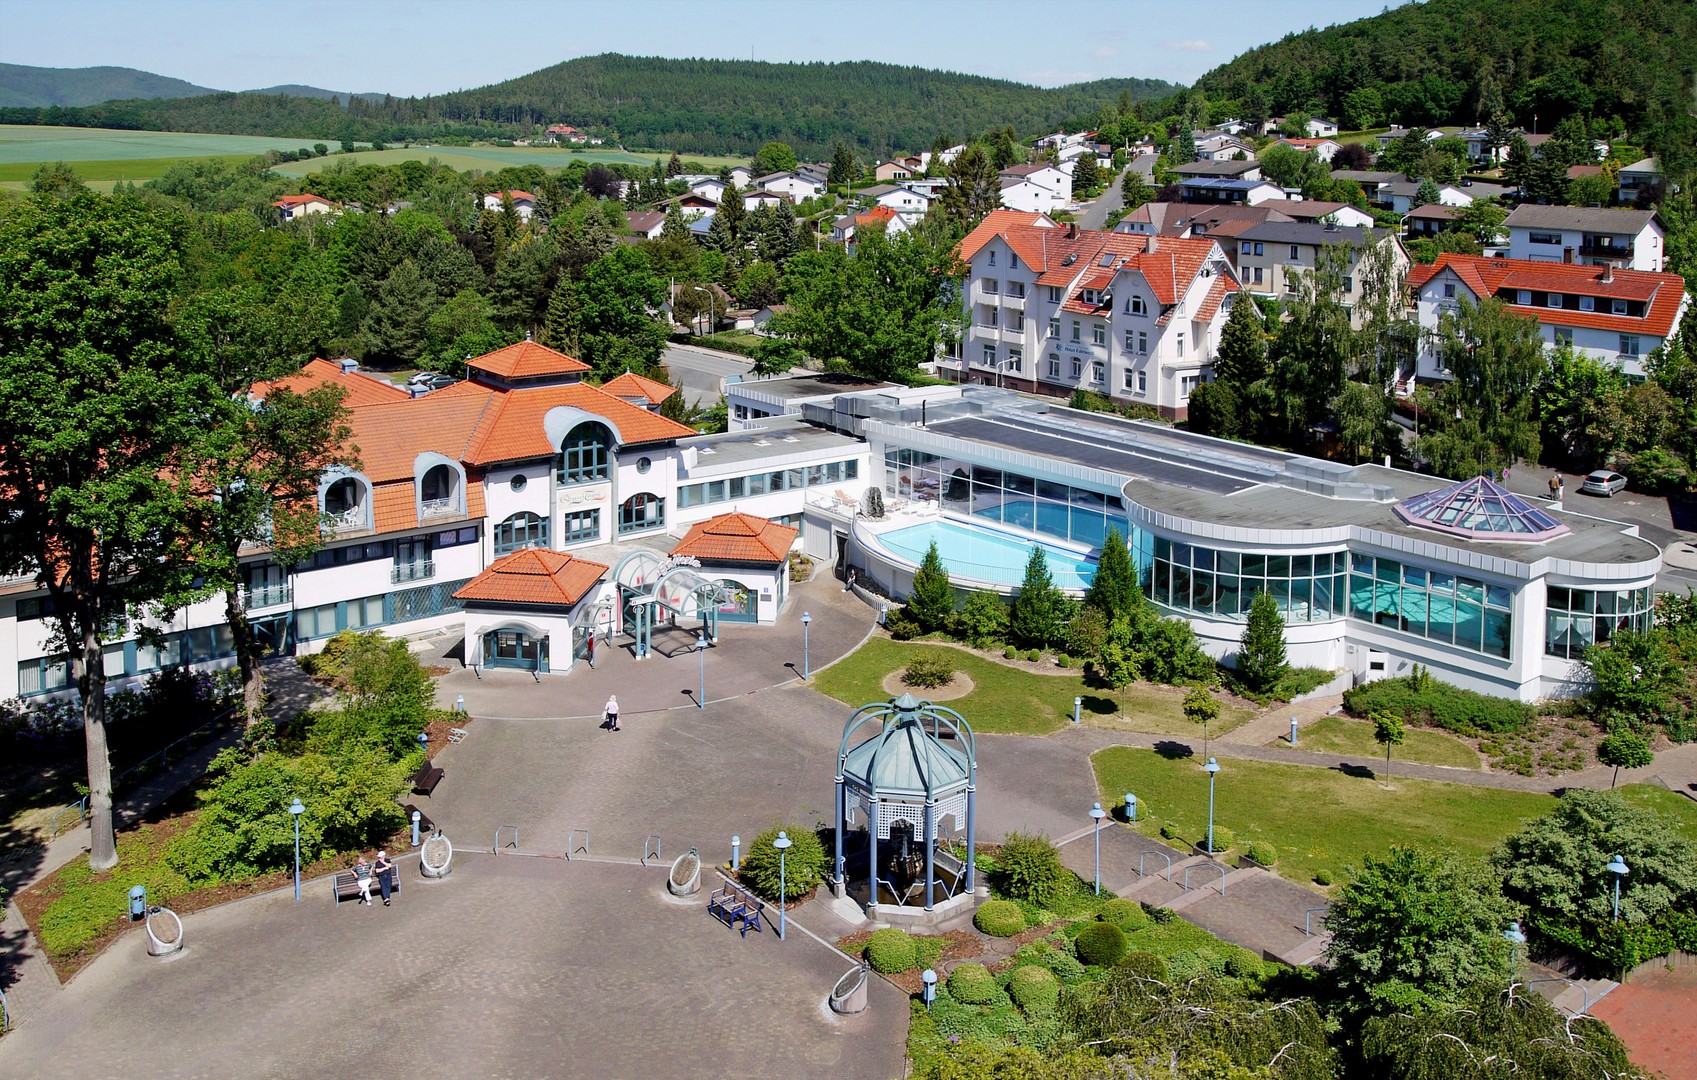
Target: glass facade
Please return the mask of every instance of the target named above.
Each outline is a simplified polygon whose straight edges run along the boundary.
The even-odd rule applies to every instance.
[[[601,532],[600,518],[602,512],[598,509],[568,512],[564,515],[561,542],[568,543],[599,539]]]
[[[1619,631],[1645,632],[1652,626],[1654,599],[1649,587],[1626,590],[1587,590],[1551,585],[1547,590],[1545,654],[1570,659],[1579,659],[1589,645],[1606,643]]]
[[[1182,612],[1245,620],[1256,595],[1264,590],[1274,597],[1286,622],[1327,621],[1343,617],[1347,564],[1344,550],[1302,555],[1245,554],[1174,542],[1163,537],[1138,536],[1136,557],[1145,594],[1157,603]]]
[[[679,486],[677,490],[679,508],[688,508],[817,485],[839,483],[858,479],[858,460],[851,459],[810,466],[758,473]]]
[[[618,533],[622,535],[665,527],[665,499],[649,493],[640,493],[630,497],[619,508]]]
[[[1461,648],[1509,659],[1512,647],[1511,589],[1451,573],[1357,553],[1350,557],[1349,611],[1352,617]]]
[[[884,488],[888,494],[923,502],[939,502],[945,511],[1001,523],[1097,548],[1103,543],[1109,527],[1117,527],[1123,536],[1130,534],[1124,503],[1119,494],[1110,495],[920,451],[892,449],[886,452]]]
[[[492,534],[494,554],[500,556],[528,547],[549,547],[549,521],[530,512],[518,512],[494,527]]]

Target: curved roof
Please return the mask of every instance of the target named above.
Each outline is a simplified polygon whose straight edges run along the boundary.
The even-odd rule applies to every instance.
[[[1408,523],[1459,536],[1496,540],[1539,542],[1568,534],[1572,529],[1548,513],[1484,477],[1477,477],[1405,499],[1393,506],[1393,512]]]
[[[852,785],[877,797],[938,798],[966,788],[972,767],[963,749],[947,746],[924,727],[921,705],[908,694],[893,702],[894,717],[886,721],[879,733],[849,750],[843,758],[842,773]]]

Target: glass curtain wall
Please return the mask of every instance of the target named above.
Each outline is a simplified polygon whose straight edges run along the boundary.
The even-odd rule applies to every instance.
[[[1118,494],[1111,495],[915,450],[887,450],[885,457],[885,493],[921,502],[938,502],[946,511],[1099,548],[1111,526],[1119,529],[1123,537],[1130,535],[1124,502]]]
[[[1344,551],[1302,555],[1254,555],[1213,549],[1145,535],[1138,538],[1140,577],[1146,594],[1157,603],[1183,612],[1245,620],[1257,593],[1267,591],[1274,597],[1286,622],[1324,621],[1343,617],[1346,564]]]
[[[1448,572],[1405,564],[1399,561],[1356,553],[1352,555],[1348,605],[1352,617],[1468,650],[1509,659],[1512,649],[1512,590]]]
[[[1551,585],[1547,590],[1545,654],[1570,659],[1579,659],[1589,645],[1605,643],[1620,631],[1647,632],[1652,626],[1654,601],[1650,587],[1628,590],[1584,590]]]

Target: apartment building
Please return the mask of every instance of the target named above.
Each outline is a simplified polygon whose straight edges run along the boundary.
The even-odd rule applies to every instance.
[[[1405,249],[1392,230],[1353,228],[1318,222],[1266,222],[1238,232],[1229,252],[1242,288],[1260,295],[1281,298],[1298,293],[1302,276],[1313,273],[1324,250],[1341,247],[1349,250],[1349,269],[1344,278],[1341,298],[1345,306],[1353,308],[1360,299],[1363,287],[1355,268],[1369,247],[1386,246],[1399,272],[1405,272],[1411,263]]]
[[[1504,224],[1509,236],[1509,258],[1534,261],[1576,263],[1598,266],[1609,265],[1619,269],[1658,272],[1665,269],[1665,230],[1655,211],[1645,210],[1523,204],[1510,213]]]

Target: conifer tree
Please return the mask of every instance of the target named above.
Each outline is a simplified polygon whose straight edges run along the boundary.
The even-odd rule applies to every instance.
[[[1284,621],[1271,594],[1261,590],[1252,602],[1237,661],[1237,672],[1240,679],[1251,691],[1259,693],[1269,691],[1284,677],[1288,670],[1284,637]]]
[[[1127,544],[1117,527],[1111,527],[1103,544],[1091,585],[1084,599],[1084,606],[1099,610],[1110,623],[1116,618],[1129,615],[1143,603],[1136,569],[1132,562]]]
[[[1033,545],[1022,584],[1012,603],[1009,631],[1013,644],[1022,648],[1043,648],[1055,642],[1061,634],[1064,597],[1055,586],[1043,548]]]
[[[853,183],[857,173],[857,168],[854,156],[843,141],[837,140],[834,146],[832,162],[828,174],[828,180],[831,185]]]
[[[1253,300],[1241,292],[1234,302],[1222,332],[1213,363],[1213,375],[1216,382],[1228,384],[1240,390],[1265,377],[1267,345],[1259,314]]]
[[[927,632],[945,628],[955,608],[955,598],[948,571],[944,566],[937,545],[933,540],[914,576],[906,609]]]

